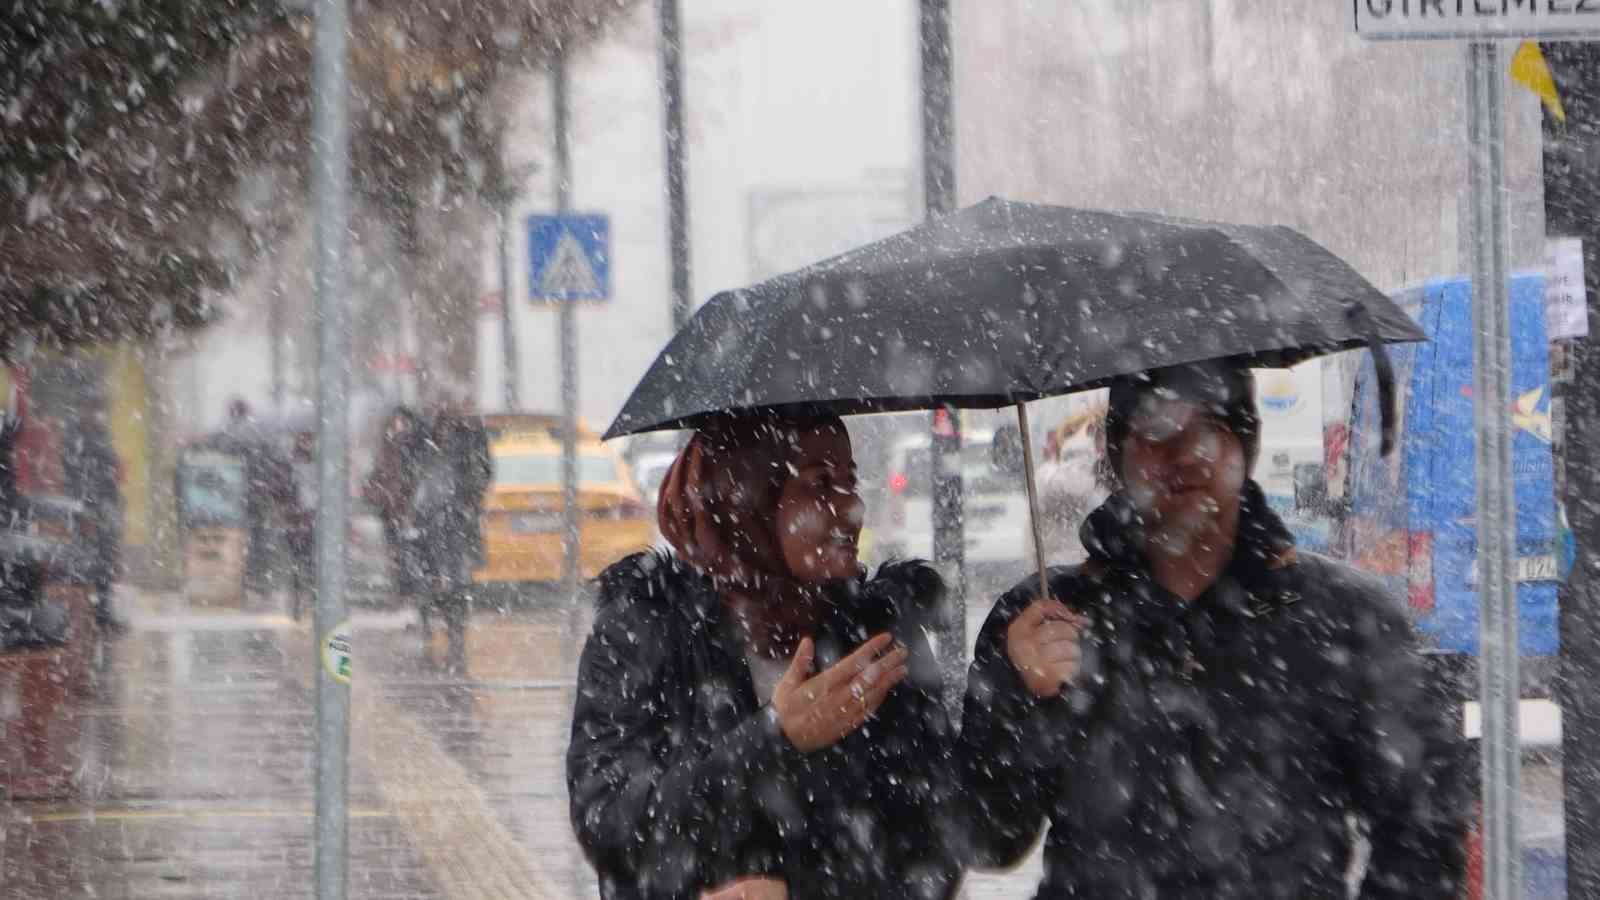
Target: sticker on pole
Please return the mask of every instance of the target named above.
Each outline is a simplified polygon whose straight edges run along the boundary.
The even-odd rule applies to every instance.
[[[348,685],[351,677],[352,647],[349,621],[347,620],[335,626],[321,641],[321,653],[323,667],[331,677],[340,683]]]
[[[529,263],[529,297],[534,300],[605,300],[609,294],[609,218],[603,215],[579,214],[537,215],[528,217]]]
[[[1585,338],[1589,332],[1584,274],[1583,248],[1581,238],[1557,237],[1546,240],[1545,313],[1548,340]]]

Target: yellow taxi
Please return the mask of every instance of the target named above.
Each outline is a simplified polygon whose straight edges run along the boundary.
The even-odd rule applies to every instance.
[[[483,526],[485,565],[473,574],[478,583],[560,582],[562,571],[562,448],[557,429],[538,422],[490,423],[493,479],[484,501]],[[643,501],[623,458],[584,427],[578,431],[580,578],[594,578],[608,565],[627,555],[650,548],[654,537],[654,516]]]

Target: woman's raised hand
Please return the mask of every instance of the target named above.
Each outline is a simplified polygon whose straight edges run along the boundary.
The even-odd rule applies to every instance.
[[[784,734],[795,747],[805,753],[831,746],[866,722],[907,674],[906,661],[911,653],[887,631],[856,647],[854,652],[815,675],[811,674],[811,665],[817,649],[810,638],[802,640],[787,671],[772,692],[772,705]]]

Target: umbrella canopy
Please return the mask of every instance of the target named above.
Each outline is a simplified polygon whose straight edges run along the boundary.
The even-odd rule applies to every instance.
[[[994,408],[1103,385],[1116,376],[1210,358],[1242,358],[1256,366],[1280,366],[1348,348],[1425,339],[1422,331],[1397,306],[1338,257],[1292,229],[1207,222],[1147,214],[1084,210],[992,199],[798,271],[713,297],[674,338],[639,383],[605,437],[696,426],[721,415],[763,411],[850,414],[938,407]]]

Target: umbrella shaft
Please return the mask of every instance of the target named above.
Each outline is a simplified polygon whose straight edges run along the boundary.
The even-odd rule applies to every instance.
[[[1020,401],[1016,406],[1020,433],[1031,529],[1039,575],[1040,599],[1047,599],[1049,595],[1045,555],[1042,535],[1039,506],[1037,496],[1036,479],[1026,403]]]

